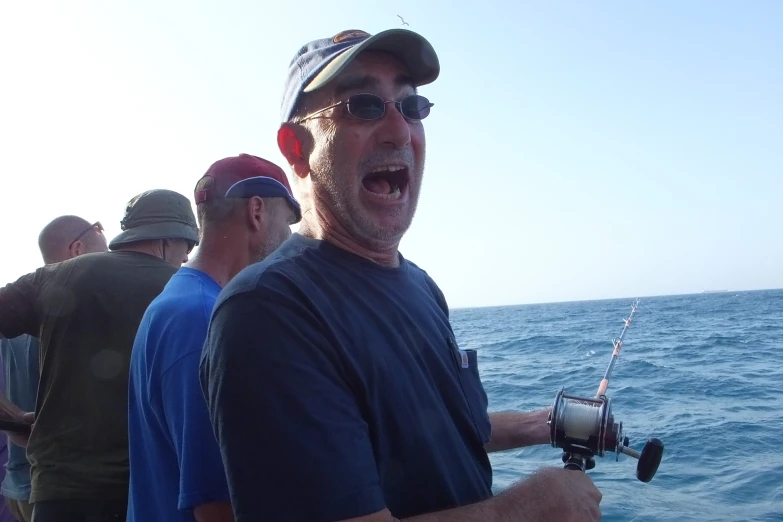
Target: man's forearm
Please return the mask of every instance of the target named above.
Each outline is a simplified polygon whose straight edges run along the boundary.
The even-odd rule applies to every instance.
[[[499,412],[489,414],[492,430],[491,440],[484,446],[487,453],[549,443],[550,439],[547,421],[550,408],[527,413]]]
[[[549,492],[541,486],[541,481],[527,481],[515,484],[508,489],[486,500],[473,504],[429,514],[417,516],[400,520],[401,522],[542,522],[541,514],[548,511],[547,507],[550,503]]]
[[[487,500],[469,505],[429,514],[417,516],[400,520],[400,522],[507,522],[511,520],[522,522],[533,519],[521,518],[519,503],[506,498],[509,494],[507,491]]]

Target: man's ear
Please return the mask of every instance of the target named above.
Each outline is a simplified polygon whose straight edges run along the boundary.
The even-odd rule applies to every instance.
[[[252,196],[247,203],[246,210],[247,224],[250,229],[254,231],[260,230],[264,226],[264,222],[266,218],[265,214],[267,210],[267,201],[258,196]]]
[[[71,246],[70,244],[69,255],[72,259],[73,258],[81,255],[84,250],[84,245],[80,240],[76,240]]]
[[[281,127],[278,131],[277,139],[279,148],[281,152],[286,159],[296,175],[301,178],[305,178],[310,173],[309,160],[309,154],[304,151],[310,147],[306,146],[309,140],[309,135],[302,126],[291,123],[283,123]]]

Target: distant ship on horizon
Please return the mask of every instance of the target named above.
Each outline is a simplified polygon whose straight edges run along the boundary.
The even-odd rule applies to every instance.
[[[705,289],[700,292],[704,294],[717,293],[722,293],[730,291],[726,289],[709,290]]]

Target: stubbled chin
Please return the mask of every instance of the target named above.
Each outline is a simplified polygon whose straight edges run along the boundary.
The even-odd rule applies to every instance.
[[[389,242],[398,243],[411,225],[411,219],[406,215],[380,215],[376,212],[369,216],[363,216],[361,230],[362,235],[369,239],[379,242]],[[392,245],[384,245],[388,247]]]
[[[361,203],[361,220],[367,229],[373,230],[370,235],[380,240],[400,239],[410,226],[415,212],[415,202],[410,198],[410,194],[404,194],[404,200],[384,200],[375,195],[365,194]]]

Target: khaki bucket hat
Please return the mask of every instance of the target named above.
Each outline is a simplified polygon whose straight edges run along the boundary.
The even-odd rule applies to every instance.
[[[173,191],[164,189],[155,189],[141,193],[129,201],[121,224],[122,232],[110,242],[109,248],[113,250],[119,246],[140,241],[168,239],[183,239],[198,244],[199,240],[198,225],[189,200],[183,195]]]

